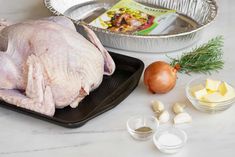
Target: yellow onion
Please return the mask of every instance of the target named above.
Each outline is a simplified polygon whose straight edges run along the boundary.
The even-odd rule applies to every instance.
[[[177,73],[177,68],[172,67],[172,66],[165,62],[161,61],[156,61],[158,62],[154,62],[148,66],[145,70],[144,75],[144,83],[147,87],[150,92],[159,94],[163,94],[168,92],[172,89],[173,89],[176,83]]]

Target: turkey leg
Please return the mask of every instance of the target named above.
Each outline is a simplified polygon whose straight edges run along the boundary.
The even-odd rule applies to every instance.
[[[28,79],[26,91],[25,90],[26,95],[17,90],[0,90],[0,99],[4,100],[6,102],[11,104],[15,104],[16,106],[24,108],[50,116],[53,116],[55,111],[55,104],[53,98],[52,92],[50,86],[46,86],[44,83],[43,73],[42,72],[42,68],[38,62],[37,63],[37,58],[34,56],[30,56],[27,61],[28,66],[29,70],[28,73]]]

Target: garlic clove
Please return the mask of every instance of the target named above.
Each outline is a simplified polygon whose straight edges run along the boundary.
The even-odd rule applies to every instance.
[[[163,112],[164,108],[164,104],[160,101],[152,101],[151,103],[153,111],[156,113],[160,113]]]
[[[160,123],[165,123],[169,121],[170,117],[169,112],[168,111],[164,111],[159,115],[158,119]]]
[[[173,110],[175,114],[178,114],[184,112],[184,107],[185,109],[186,105],[181,103],[175,103],[173,106]]]
[[[188,123],[192,122],[192,118],[188,113],[184,112],[182,113],[177,114],[174,118],[174,124],[177,124]]]

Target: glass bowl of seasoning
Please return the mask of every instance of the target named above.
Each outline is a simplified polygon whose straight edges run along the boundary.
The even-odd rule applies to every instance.
[[[161,130],[157,132],[153,135],[153,141],[155,145],[161,152],[169,154],[173,154],[178,152],[183,148],[186,143],[187,139],[187,135],[186,134],[183,130],[175,128],[171,128],[166,130]]]
[[[146,140],[150,139],[157,129],[159,125],[159,123],[157,119],[153,116],[141,115],[137,116],[134,116],[128,119],[127,124],[127,129],[130,134],[134,139],[139,140]]]

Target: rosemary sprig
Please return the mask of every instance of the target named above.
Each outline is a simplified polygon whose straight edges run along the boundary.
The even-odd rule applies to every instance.
[[[176,68],[179,72],[188,74],[192,72],[199,73],[209,73],[209,74],[213,71],[218,71],[218,70],[223,68],[224,62],[222,59],[223,51],[222,52],[223,42],[223,38],[222,36],[218,36],[208,41],[208,43],[204,44],[199,47],[194,49],[190,52],[189,53],[185,53],[179,58],[175,59],[171,58],[172,61],[171,61],[170,65]]]

